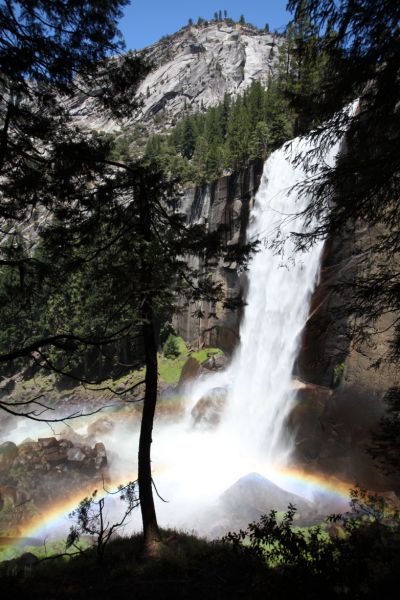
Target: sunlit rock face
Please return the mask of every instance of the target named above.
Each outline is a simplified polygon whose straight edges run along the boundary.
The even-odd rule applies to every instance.
[[[221,21],[199,26],[185,27],[173,35],[164,37],[158,42],[142,51],[154,67],[139,87],[136,98],[143,104],[128,121],[132,124],[139,122],[146,125],[147,130],[154,132],[163,130],[171,126],[186,113],[200,112],[221,102],[227,92],[232,98],[242,93],[254,81],[261,81],[265,86],[276,70],[279,54],[279,46],[282,42],[282,36],[263,32],[251,27],[231,24]],[[88,126],[107,131],[119,129],[115,122],[106,119],[95,110],[93,99],[76,96],[70,103],[71,112],[77,120]]]

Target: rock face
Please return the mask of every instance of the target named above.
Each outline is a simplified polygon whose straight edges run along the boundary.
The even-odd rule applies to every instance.
[[[226,388],[215,388],[210,394],[202,398],[196,403],[191,412],[192,423],[194,427],[198,427],[208,429],[215,427],[219,424],[226,401]]]
[[[387,479],[367,454],[372,432],[377,430],[379,421],[385,409],[383,399],[388,389],[400,383],[396,367],[383,364],[376,369],[371,366],[386,356],[389,350],[393,331],[390,327],[391,316],[383,318],[377,324],[377,331],[368,342],[354,343],[351,334],[351,321],[341,313],[340,308],[347,301],[344,291],[334,287],[342,281],[352,280],[365,269],[363,258],[366,248],[377,232],[360,224],[354,233],[345,232],[327,243],[322,263],[320,282],[313,296],[309,319],[304,332],[296,369],[300,377],[323,391],[319,394],[305,392],[289,421],[293,431],[297,430],[296,439],[296,458],[308,469],[334,474],[350,482],[356,482],[379,489],[388,489],[388,485],[400,490],[400,481],[394,477]],[[374,261],[373,255],[368,261]]]
[[[202,225],[210,231],[220,231],[228,244],[245,243],[248,218],[261,178],[263,167],[262,161],[256,161],[242,171],[225,176],[210,184],[186,190],[182,196],[180,209],[186,216],[189,222]],[[238,343],[239,324],[242,312],[240,309],[218,308],[216,312],[214,307],[205,301],[187,310],[183,310],[176,318],[175,326],[180,335],[190,344],[196,347],[207,346],[220,348],[230,354]],[[227,299],[234,299],[242,294],[246,279],[239,273],[236,263],[226,263],[221,261],[205,264],[192,257],[191,264],[194,268],[213,273],[216,280],[221,282]],[[200,309],[204,316],[198,319],[193,316],[193,308]]]
[[[147,131],[156,132],[172,126],[182,116],[183,112],[198,112],[220,103],[226,93],[234,97],[242,93],[254,81],[259,80],[266,85],[276,69],[282,36],[261,31],[254,28],[224,21],[197,26],[185,27],[172,36],[165,36],[157,43],[141,51],[154,66],[152,70],[139,87],[136,98],[143,104],[130,119],[127,124],[141,123],[146,125]],[[92,100],[77,95],[70,104],[70,110],[76,120],[96,129],[111,131],[116,129],[116,124],[106,120],[96,110]]]

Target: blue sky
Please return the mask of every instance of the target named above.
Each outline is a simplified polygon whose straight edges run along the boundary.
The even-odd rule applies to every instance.
[[[211,19],[216,11],[226,9],[229,17],[238,20],[242,13],[247,21],[263,28],[267,21],[272,29],[282,29],[290,19],[290,15],[285,11],[287,0],[177,0],[131,0],[131,4],[125,8],[125,15],[119,25],[126,41],[127,49],[140,49],[159,40],[164,35],[173,33],[188,23],[188,19],[191,18],[196,22],[199,15],[206,19]]]

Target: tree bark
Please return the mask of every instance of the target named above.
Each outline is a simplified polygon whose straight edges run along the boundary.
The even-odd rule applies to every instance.
[[[143,556],[147,558],[157,555],[161,540],[154,503],[151,464],[151,449],[153,425],[157,400],[158,372],[157,351],[155,331],[152,288],[153,272],[153,264],[152,257],[149,253],[149,246],[152,240],[151,221],[151,207],[145,186],[145,182],[141,182],[138,195],[140,227],[144,242],[141,260],[141,281],[143,293],[141,311],[143,343],[144,343],[146,371],[145,380],[145,394],[142,415],[138,455],[138,475],[139,495],[143,526]]]
[[[158,379],[157,350],[155,342],[155,335],[151,305],[146,307],[147,318],[143,326],[143,337],[145,349],[146,374],[145,379],[145,394],[143,408],[139,443],[138,466],[138,474],[139,494],[143,525],[144,553],[146,557],[156,555],[161,539],[154,504],[151,465],[151,455],[152,433],[157,397],[157,383]]]

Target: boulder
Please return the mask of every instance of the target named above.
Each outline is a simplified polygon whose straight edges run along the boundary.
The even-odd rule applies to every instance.
[[[88,426],[87,431],[88,435],[94,438],[98,436],[110,434],[113,430],[115,426],[113,421],[107,416],[102,416],[93,423]]]
[[[103,443],[96,443],[94,448],[95,456],[95,469],[99,469],[107,465],[107,455],[105,447]]]
[[[59,464],[65,462],[67,459],[67,451],[65,450],[54,447],[51,447],[46,449],[43,453],[43,459],[44,461],[53,465]]]
[[[202,369],[209,371],[215,371],[224,369],[227,365],[228,360],[226,356],[222,354],[218,355],[212,355],[205,361],[201,365]]]
[[[210,394],[200,399],[193,408],[191,412],[192,421],[194,426],[213,427],[217,426],[220,421],[221,415],[226,403],[226,388],[215,388]]]
[[[73,447],[73,443],[70,440],[66,439],[62,438],[64,439],[60,439],[59,443],[59,447],[63,449],[68,449]]]
[[[58,447],[59,443],[55,437],[50,437],[48,438],[39,438],[38,440],[38,444],[41,449],[53,447]]]
[[[81,448],[77,447],[72,447],[67,450],[67,459],[69,462],[76,463],[83,463],[87,455],[83,452]]]
[[[9,441],[1,444],[0,447],[0,470],[5,470],[9,469],[14,461],[18,455],[18,448],[15,443]]]

